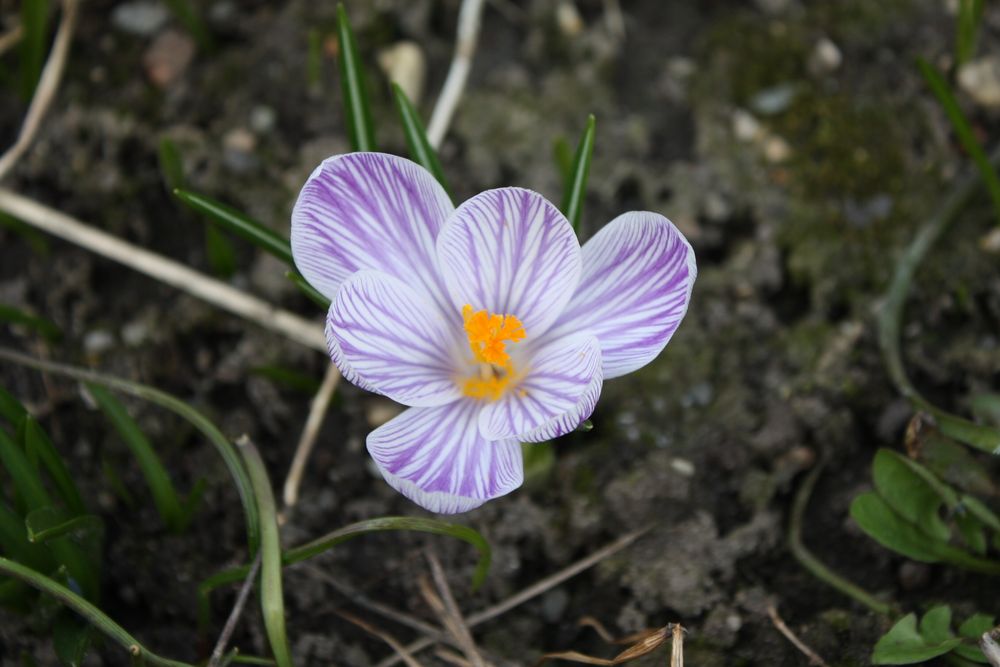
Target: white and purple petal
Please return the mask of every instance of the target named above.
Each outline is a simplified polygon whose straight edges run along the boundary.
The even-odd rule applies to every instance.
[[[487,439],[498,440],[513,438],[523,441],[549,439],[573,429],[591,413],[602,384],[602,370],[600,346],[597,339],[588,332],[554,340],[534,354],[524,378],[497,401],[484,405],[479,420],[480,433]],[[585,410],[585,416],[575,418]]]
[[[581,262],[579,243],[567,219],[540,194],[521,188],[502,188],[483,192],[468,200],[457,209],[438,237],[437,250],[440,269],[456,310],[469,303],[476,310],[485,309],[498,314],[511,314],[520,319],[529,337],[538,337],[546,331],[562,311],[574,292],[580,280]]]
[[[549,340],[580,331],[590,331],[600,340],[605,380],[634,371],[652,361],[667,344],[686,313],[697,271],[693,250],[679,230],[665,217],[651,212],[630,212],[620,216],[608,224],[584,245],[582,252],[584,269],[578,290],[545,339]]]
[[[296,267],[317,290],[333,300],[340,285],[354,272],[364,269],[378,270],[401,279],[428,293],[436,304],[443,308],[450,306],[436,267],[435,243],[440,230],[454,209],[445,191],[429,172],[409,160],[383,153],[351,153],[328,158],[314,171],[303,187],[292,213],[291,245]]]
[[[419,505],[433,512],[447,514],[463,512],[476,508],[489,500],[506,494],[520,486],[523,480],[523,468],[520,445],[516,440],[488,441],[480,435],[477,422],[480,405],[473,400],[461,400],[447,405],[433,408],[410,408],[370,434],[367,440],[367,447],[384,478],[395,489]]]
[[[404,405],[425,407],[441,405],[457,400],[461,395],[455,380],[460,357],[460,341],[455,337],[458,330],[428,299],[395,277],[376,271],[358,271],[342,284],[328,314],[328,329],[332,334],[345,366],[341,372],[350,379],[349,372],[364,385]]]

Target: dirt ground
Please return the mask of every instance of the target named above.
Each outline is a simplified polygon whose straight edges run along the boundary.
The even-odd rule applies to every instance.
[[[945,70],[953,52],[954,16],[940,0],[621,0],[624,35],[607,18],[608,1],[577,0],[575,17],[553,0],[489,2],[468,88],[440,154],[458,200],[501,184],[530,187],[558,202],[562,192],[551,146],[558,136],[575,143],[589,112],[597,116],[597,139],[581,236],[628,209],[658,210],[678,224],[694,244],[700,271],[688,316],[666,351],[647,369],[607,383],[590,431],[561,438],[519,491],[456,519],[480,530],[493,546],[494,567],[480,591],[469,590],[475,552],[462,542],[401,533],[361,537],[313,561],[316,568],[382,602],[434,621],[417,588],[427,544],[441,556],[461,608],[472,614],[639,527],[654,526],[639,542],[537,598],[475,629],[477,643],[499,664],[532,664],[543,651],[573,649],[606,656],[616,653],[576,621],[591,615],[620,635],[677,621],[687,628],[687,665],[807,665],[806,658],[775,629],[766,610],[773,603],[792,630],[832,665],[863,665],[889,622],[837,593],[802,569],[785,548],[790,505],[806,469],[827,460],[805,517],[804,542],[830,567],[867,590],[912,610],[947,601],[959,612],[1000,612],[995,578],[905,561],[868,539],[846,514],[852,498],[871,486],[869,467],[877,447],[899,448],[911,409],[888,380],[877,345],[875,315],[898,255],[968,164],[914,63],[919,55]],[[170,136],[181,151],[190,188],[230,203],[285,234],[296,191],[321,158],[348,150],[334,60],[324,49],[318,78],[310,75],[309,30],[329,47],[336,19],[334,2],[227,0],[200,3],[216,43],[185,66],[154,61],[157,39],[190,40],[173,19],[136,25],[122,18],[120,2],[88,0],[83,11],[63,87],[39,138],[5,185],[140,245],[208,272],[203,224],[170,197],[157,163],[158,142]],[[0,327],[0,344],[154,385],[193,403],[232,436],[247,432],[261,449],[277,487],[287,471],[312,395],[259,371],[273,365],[321,379],[327,358],[69,244],[50,239],[43,250],[0,226],[0,302],[52,319],[65,333],[55,345],[24,329]],[[0,382],[37,413],[107,526],[102,608],[151,649],[182,661],[205,659],[232,604],[235,588],[216,593],[210,633],[195,629],[195,588],[203,578],[247,558],[239,499],[220,459],[188,425],[147,403],[126,401],[183,490],[205,477],[209,488],[190,531],[170,535],[157,517],[138,469],[110,427],[72,382],[4,364]],[[913,381],[937,404],[965,415],[969,395],[1000,389],[1000,260],[979,243],[994,224],[986,199],[971,206],[921,267],[905,312],[903,354]],[[345,385],[329,414],[304,481],[300,508],[283,530],[285,544],[297,544],[356,520],[391,514],[425,514],[382,482],[364,451],[364,436],[391,405]],[[454,0],[346,1],[367,65],[382,150],[406,154],[378,56],[401,39],[417,42],[429,63],[421,109],[426,117],[448,69],[458,5]],[[415,633],[355,607],[313,570],[296,566],[286,573],[288,628],[297,665],[374,665],[392,651],[334,613],[344,608],[407,640]],[[238,265],[232,284],[320,321],[323,314],[288,281],[279,262],[234,239]],[[14,667],[26,651],[41,665],[55,664],[54,651],[29,620],[0,611],[0,665]],[[959,95],[984,145],[1000,142],[1000,112]],[[233,640],[249,654],[267,651],[258,609],[252,603]],[[1000,5],[988,2],[977,56],[1000,53]],[[25,108],[12,90],[0,92],[0,137],[14,137]],[[105,642],[85,664],[127,664],[120,647]],[[106,467],[116,469],[137,501],[129,505],[109,485]],[[664,649],[634,664],[667,664]],[[425,651],[422,664],[447,664]]]

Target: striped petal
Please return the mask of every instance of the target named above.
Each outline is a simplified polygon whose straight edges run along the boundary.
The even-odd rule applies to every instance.
[[[666,345],[686,313],[697,271],[693,250],[679,230],[665,217],[649,212],[630,212],[617,217],[586,243],[582,250],[584,270],[579,288],[546,339],[554,338],[580,331],[590,331],[600,340],[604,379],[610,379],[633,371],[652,361]]]
[[[337,364],[346,378],[406,405],[423,407],[442,405],[458,399],[461,394],[455,382],[460,347],[455,335],[457,329],[446,322],[439,309],[414,289],[390,275],[374,271],[359,271],[343,283],[328,313],[328,329],[332,332],[343,366]]]
[[[552,341],[535,354],[525,377],[515,388],[496,401],[485,405],[480,416],[479,425],[481,434],[490,441],[514,438],[523,441],[534,441],[554,438],[574,428],[592,412],[602,385],[601,353],[598,340],[588,333],[570,336]]]
[[[433,301],[443,308],[450,304],[436,268],[435,241],[446,220],[454,209],[445,191],[427,170],[408,160],[382,153],[352,153],[328,158],[313,172],[301,191],[292,213],[291,245],[296,267],[316,289],[333,301],[342,282],[358,270],[371,269],[390,274],[431,295]]]
[[[538,337],[547,330],[562,311],[579,283],[581,268],[579,243],[567,219],[549,202],[537,193],[519,188],[504,188],[484,192],[463,203],[450,219],[438,238],[437,249],[440,269],[455,306],[459,310],[466,304],[498,314],[511,314],[520,319],[529,337]]]
[[[520,486],[524,478],[520,446],[516,440],[488,441],[480,435],[477,423],[480,405],[472,400],[463,400],[435,408],[411,408],[371,433],[367,440],[367,447],[384,478],[395,489],[422,507],[436,513],[449,514],[471,510],[489,500],[506,494]]]

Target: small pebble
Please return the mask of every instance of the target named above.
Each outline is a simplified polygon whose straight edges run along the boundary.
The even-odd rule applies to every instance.
[[[738,109],[733,113],[732,122],[732,127],[735,138],[741,141],[746,142],[754,141],[760,136],[762,129],[758,120],[748,111],[742,109]]]
[[[166,88],[177,80],[186,70],[192,61],[195,53],[195,45],[192,39],[185,34],[174,30],[168,30],[158,36],[143,56],[143,66],[150,81],[159,88]]]
[[[670,464],[672,469],[679,474],[685,477],[693,477],[696,471],[694,464],[690,461],[686,459],[676,457],[670,460]]]
[[[980,246],[982,250],[991,254],[1000,254],[1000,227],[998,227],[993,229],[980,239]]]
[[[584,23],[575,4],[567,0],[563,0],[557,5],[556,12],[556,21],[560,31],[566,36],[571,38],[580,34],[584,28]]]
[[[758,113],[764,115],[774,115],[783,112],[789,107],[797,92],[795,87],[790,83],[783,83],[757,92],[750,100],[750,106]]]
[[[426,58],[422,49],[416,42],[405,40],[396,43],[378,52],[377,61],[389,80],[399,85],[408,98],[414,105],[418,104],[423,94],[426,72]]]
[[[100,354],[112,348],[115,342],[114,338],[110,332],[102,330],[96,330],[86,334],[83,341],[84,351],[88,354],[95,355]]]
[[[810,55],[808,63],[809,70],[815,74],[822,74],[832,72],[839,68],[843,60],[842,54],[838,46],[831,40],[825,37],[819,40],[815,45]]]
[[[781,137],[771,136],[765,142],[763,148],[764,157],[771,163],[779,163],[787,161],[791,156],[792,150],[789,144]]]
[[[112,11],[111,16],[112,25],[121,31],[144,37],[152,36],[161,29],[169,17],[167,9],[159,2],[151,0],[138,0],[117,5]]]
[[[253,132],[259,135],[268,134],[274,127],[277,120],[277,115],[275,110],[271,107],[264,105],[257,105],[252,108],[249,117],[249,123]]]
[[[1000,108],[1000,56],[995,54],[970,61],[964,64],[959,68],[957,76],[959,87],[980,106],[991,108]]]

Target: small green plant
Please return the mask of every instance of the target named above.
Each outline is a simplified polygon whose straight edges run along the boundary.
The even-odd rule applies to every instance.
[[[987,659],[976,643],[979,638],[994,627],[994,617],[984,614],[974,614],[963,621],[957,628],[957,636],[952,627],[952,609],[945,604],[928,610],[921,618],[918,625],[916,614],[911,613],[898,620],[875,646],[872,657],[873,664],[895,665],[919,663],[941,656],[949,656],[951,664],[988,663]]]

